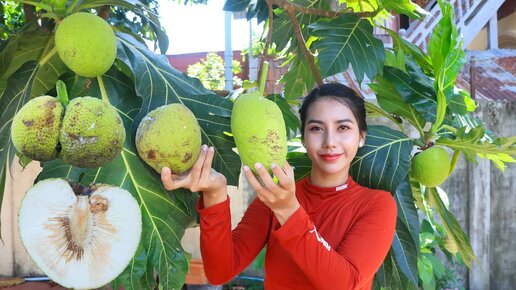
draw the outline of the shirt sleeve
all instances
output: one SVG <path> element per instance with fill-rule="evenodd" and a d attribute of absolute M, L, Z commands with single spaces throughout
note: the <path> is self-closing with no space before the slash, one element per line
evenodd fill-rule
<path fill-rule="evenodd" d="M 396 221 L 396 204 L 390 193 L 383 192 L 369 201 L 366 210 L 361 212 L 355 223 L 336 249 L 331 248 L 321 235 L 320 236 L 305 210 L 301 207 L 290 217 L 284 225 L 272 233 L 283 247 L 300 267 L 317 289 L 335 289 L 335 285 L 339 285 L 339 289 L 359 289 L 373 277 L 383 261 L 389 249 L 393 239 Z"/>
<path fill-rule="evenodd" d="M 202 258 L 206 275 L 211 284 L 217 285 L 222 284 L 228 281 L 245 269 L 254 259 L 264 246 L 268 238 L 272 213 L 262 202 L 256 199 L 249 206 L 241 220 L 235 229 L 231 231 L 231 224 L 230 203 L 229 198 L 226 201 L 204 209 L 201 197 L 197 205 L 197 210 L 200 215 L 200 245 Z"/>

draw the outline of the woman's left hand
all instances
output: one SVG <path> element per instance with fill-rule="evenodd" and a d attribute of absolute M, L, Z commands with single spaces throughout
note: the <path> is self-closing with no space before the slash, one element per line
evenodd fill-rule
<path fill-rule="evenodd" d="M 270 208 L 274 213 L 281 225 L 283 225 L 286 221 L 300 206 L 295 194 L 295 184 L 294 171 L 288 162 L 285 162 L 284 166 L 280 167 L 276 164 L 271 164 L 271 169 L 274 175 L 278 180 L 278 184 L 276 184 L 266 168 L 261 163 L 256 163 L 254 166 L 261 181 L 256 177 L 248 166 L 244 166 L 244 171 L 249 182 L 257 194 L 257 197 Z"/>

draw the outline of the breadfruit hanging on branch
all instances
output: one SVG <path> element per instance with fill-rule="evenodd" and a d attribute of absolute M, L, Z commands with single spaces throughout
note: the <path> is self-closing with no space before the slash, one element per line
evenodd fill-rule
<path fill-rule="evenodd" d="M 81 76 L 86 77 L 95 77 L 104 74 L 113 65 L 117 51 L 117 45 L 115 35 L 110 25 L 103 19 L 91 13 L 80 12 L 71 15 L 65 18 L 59 23 L 56 31 L 55 40 L 57 51 L 62 60 L 72 71 Z"/>
<path fill-rule="evenodd" d="M 58 158 L 71 165 L 85 168 L 100 167 L 114 159 L 121 151 L 125 141 L 126 133 L 122 120 L 115 108 L 105 101 L 91 97 L 78 97 L 71 100 L 69 104 L 66 94 L 66 89 L 62 87 L 58 92 L 64 92 L 64 96 L 57 98 L 46 96 L 37 97 L 26 103 L 14 117 L 11 127 L 11 138 L 16 149 L 25 156 L 38 161 L 47 161 Z M 58 87 L 65 85 L 58 81 Z"/>

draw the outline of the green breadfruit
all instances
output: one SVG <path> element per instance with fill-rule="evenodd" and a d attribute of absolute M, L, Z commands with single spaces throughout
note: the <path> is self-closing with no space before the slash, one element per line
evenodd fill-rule
<path fill-rule="evenodd" d="M 89 13 L 79 12 L 71 15 L 65 18 L 58 26 L 55 37 L 56 48 L 60 57 L 67 66 L 78 75 L 86 77 L 95 77 L 104 74 L 112 65 L 115 59 L 117 50 L 116 37 L 110 25 L 103 19 L 93 14 Z"/>
<path fill-rule="evenodd" d="M 271 172 L 269 167 L 273 162 L 282 167 L 286 161 L 287 147 L 286 130 L 282 113 L 279 107 L 272 101 L 265 98 L 258 92 L 253 92 L 239 96 L 234 104 L 231 119 L 231 128 L 240 157 L 243 163 L 251 168 L 255 173 L 254 164 L 259 162 Z"/>
<path fill-rule="evenodd" d="M 415 155 L 412 161 L 411 169 L 411 173 L 414 178 L 422 184 L 428 187 L 436 187 L 446 180 L 449 175 L 451 164 L 449 156 L 445 149 L 437 146 L 433 146 Z"/>
<path fill-rule="evenodd" d="M 169 104 L 157 108 L 150 112 L 143 118 L 138 127 L 135 140 L 136 145 L 139 156 L 150 166 L 158 172 L 161 172 L 162 167 L 169 167 L 174 174 L 180 174 L 190 169 L 197 160 L 199 156 L 201 143 L 202 141 L 200 127 L 195 116 L 186 106 L 179 104 Z"/>
<path fill-rule="evenodd" d="M 126 134 L 123 123 L 115 108 L 109 104 L 99 99 L 91 97 L 81 97 L 72 99 L 67 107 L 63 120 L 60 138 L 61 150 L 61 157 L 66 163 L 80 167 L 97 167 L 101 166 L 115 158 L 122 150 L 125 140 Z"/>
<path fill-rule="evenodd" d="M 50 96 L 40 96 L 31 100 L 20 109 L 13 119 L 11 127 L 11 137 L 15 148 L 25 156 L 37 161 L 47 161 L 57 158 L 58 154 L 59 133 L 61 125 L 61 120 L 64 113 L 64 108 L 60 102 L 55 98 Z"/>

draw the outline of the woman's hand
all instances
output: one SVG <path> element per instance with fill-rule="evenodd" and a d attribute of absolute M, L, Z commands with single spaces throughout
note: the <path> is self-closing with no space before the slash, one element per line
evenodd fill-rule
<path fill-rule="evenodd" d="M 277 185 L 262 164 L 258 163 L 254 165 L 260 180 L 255 176 L 248 166 L 244 166 L 244 171 L 249 182 L 257 194 L 258 198 L 268 206 L 274 213 L 281 225 L 283 225 L 292 214 L 298 209 L 300 205 L 295 195 L 295 181 L 293 168 L 286 161 L 282 169 L 276 164 L 271 164 L 271 169 L 274 175 L 279 180 Z"/>
<path fill-rule="evenodd" d="M 226 185 L 227 187 L 227 181 L 224 175 L 211 168 L 215 149 L 206 145 L 202 145 L 200 154 L 196 162 L 190 170 L 180 175 L 172 174 L 170 168 L 166 167 L 163 168 L 161 174 L 161 179 L 165 189 L 170 190 L 181 188 L 186 188 L 193 192 L 203 192 L 203 198 L 204 206 L 208 207 L 223 201 L 227 199 Z"/>

